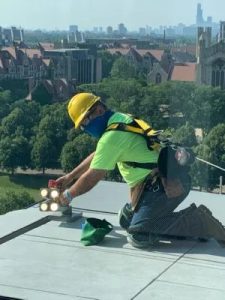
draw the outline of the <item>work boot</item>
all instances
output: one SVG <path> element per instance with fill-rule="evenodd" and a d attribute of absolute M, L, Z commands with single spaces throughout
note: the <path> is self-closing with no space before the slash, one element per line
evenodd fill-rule
<path fill-rule="evenodd" d="M 159 239 L 156 235 L 148 233 L 136 233 L 132 234 L 128 234 L 127 239 L 128 243 L 132 245 L 133 247 L 138 248 L 147 248 L 151 246 L 155 246 L 159 240 Z"/>
<path fill-rule="evenodd" d="M 202 216 L 204 215 L 205 226 L 207 226 L 208 236 L 209 236 L 217 240 L 217 241 L 221 241 L 225 242 L 225 229 L 221 222 L 214 217 L 213 217 L 212 213 L 208 208 L 203 205 L 198 206 L 198 210 Z"/>
<path fill-rule="evenodd" d="M 124 229 L 127 230 L 130 225 L 131 219 L 132 221 L 133 213 L 131 205 L 132 204 L 126 203 L 124 207 L 120 210 L 118 214 L 119 222 L 120 226 Z"/>
<path fill-rule="evenodd" d="M 179 236 L 184 236 L 192 238 L 198 238 L 207 240 L 209 238 L 213 238 L 219 241 L 225 241 L 225 229 L 221 223 L 217 219 L 213 217 L 211 211 L 207 208 L 201 204 L 198 208 L 193 203 L 188 209 L 184 210 L 185 213 L 181 214 L 176 221 L 167 228 L 164 233 L 168 235 Z"/>

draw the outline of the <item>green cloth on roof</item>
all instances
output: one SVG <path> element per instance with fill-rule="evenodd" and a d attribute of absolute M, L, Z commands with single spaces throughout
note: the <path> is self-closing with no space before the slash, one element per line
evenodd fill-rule
<path fill-rule="evenodd" d="M 141 181 L 152 171 L 150 170 L 131 167 L 122 162 L 128 161 L 156 163 L 158 158 L 158 151 L 150 151 L 147 146 L 145 139 L 141 136 L 133 133 L 120 131 L 116 131 L 112 130 L 104 133 L 100 139 L 97 145 L 96 151 L 90 167 L 94 169 L 113 170 L 117 164 L 120 172 L 123 178 L 131 188 Z M 108 122 L 108 126 L 113 123 L 122 122 L 127 124 L 131 122 L 132 118 L 128 115 L 120 113 L 116 113 L 111 116 Z"/>

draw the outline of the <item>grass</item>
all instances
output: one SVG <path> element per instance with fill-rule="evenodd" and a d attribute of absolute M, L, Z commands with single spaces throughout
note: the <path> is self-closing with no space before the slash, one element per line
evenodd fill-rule
<path fill-rule="evenodd" d="M 20 192 L 25 191 L 29 193 L 35 200 L 35 201 L 39 201 L 40 199 L 40 188 L 47 187 L 49 178 L 50 179 L 55 179 L 54 175 L 45 175 L 19 174 L 11 175 L 7 173 L 0 173 L 0 195 L 4 194 L 8 191 Z"/>

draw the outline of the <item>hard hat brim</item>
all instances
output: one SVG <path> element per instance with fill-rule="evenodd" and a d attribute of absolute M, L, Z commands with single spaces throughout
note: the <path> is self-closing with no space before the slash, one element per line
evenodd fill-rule
<path fill-rule="evenodd" d="M 98 101 L 100 101 L 100 97 L 96 97 L 89 105 L 90 106 L 87 106 L 85 111 L 77 118 L 76 122 L 74 122 L 75 126 L 75 129 L 79 128 L 80 124 L 85 117 L 92 106 Z"/>

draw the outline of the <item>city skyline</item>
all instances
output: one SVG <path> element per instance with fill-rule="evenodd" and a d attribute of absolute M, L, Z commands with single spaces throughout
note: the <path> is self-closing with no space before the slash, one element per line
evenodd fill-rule
<path fill-rule="evenodd" d="M 186 1 L 180 0 L 173 0 L 165 3 L 165 0 L 158 0 L 157 2 L 149 0 L 114 0 L 113 2 L 105 0 L 83 0 L 82 2 L 77 0 L 47 0 L 49 1 L 41 0 L 36 1 L 20 0 L 18 3 L 14 0 L 1 0 L 0 21 L 2 27 L 19 26 L 26 29 L 68 30 L 70 24 L 77 24 L 80 30 L 90 30 L 94 27 L 103 27 L 112 26 L 115 30 L 119 23 L 124 23 L 128 30 L 137 30 L 141 27 L 150 26 L 154 28 L 161 26 L 174 26 L 180 23 L 187 25 L 195 24 L 197 8 L 197 4 L 201 3 L 203 11 L 203 17 L 212 16 L 213 22 L 218 22 L 225 19 L 225 4 L 224 0 L 201 0 L 203 1 L 193 0 Z"/>

